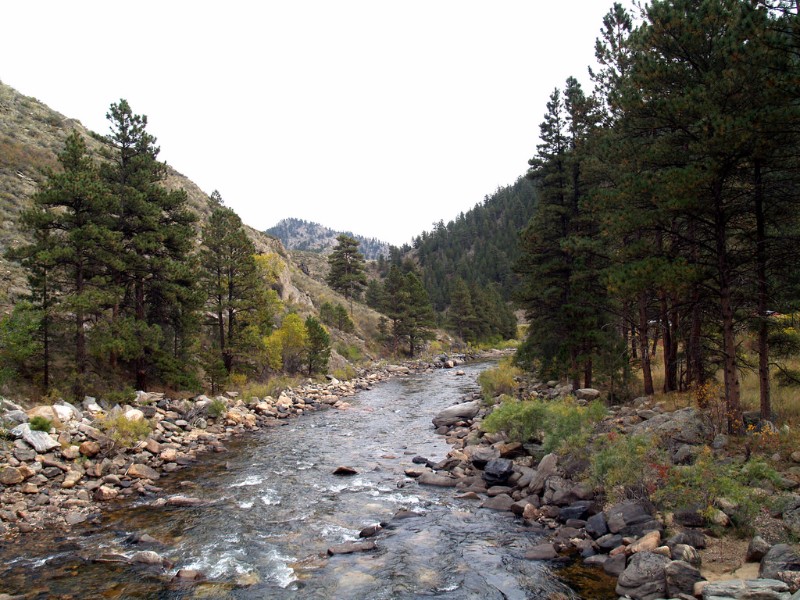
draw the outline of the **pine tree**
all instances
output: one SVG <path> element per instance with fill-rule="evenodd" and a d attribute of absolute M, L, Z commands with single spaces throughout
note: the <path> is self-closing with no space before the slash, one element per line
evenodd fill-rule
<path fill-rule="evenodd" d="M 306 353 L 307 369 L 308 375 L 325 371 L 327 367 L 330 354 L 330 336 L 323 326 L 312 315 L 306 318 L 305 324 L 307 335 L 307 349 Z"/>
<path fill-rule="evenodd" d="M 226 370 L 230 374 L 233 370 L 237 357 L 253 352 L 253 348 L 243 347 L 242 331 L 252 319 L 259 307 L 264 286 L 258 275 L 258 270 L 255 258 L 255 246 L 248 236 L 239 217 L 233 210 L 222 205 L 221 198 L 217 192 L 217 201 L 207 224 L 202 231 L 203 248 L 201 252 L 202 277 L 208 296 L 207 304 L 213 315 L 216 345 Z"/>
<path fill-rule="evenodd" d="M 182 265 L 192 248 L 194 236 L 193 224 L 196 219 L 186 208 L 187 197 L 185 191 L 168 191 L 162 184 L 166 176 L 166 165 L 158 160 L 159 148 L 155 145 L 156 139 L 146 131 L 147 117 L 133 113 L 127 100 L 111 105 L 107 118 L 110 123 L 110 133 L 106 138 L 112 150 L 109 154 L 110 162 L 103 170 L 104 178 L 119 203 L 114 229 L 121 238 L 120 258 L 124 265 L 115 274 L 115 283 L 122 291 L 114 310 L 110 344 L 113 357 L 119 355 L 131 365 L 137 388 L 146 389 L 149 373 L 153 370 L 156 358 L 164 352 L 164 303 L 187 303 L 193 297 L 183 291 L 195 279 L 184 275 Z"/>
<path fill-rule="evenodd" d="M 116 255 L 120 236 L 111 230 L 111 216 L 117 208 L 114 199 L 100 177 L 99 170 L 88 154 L 85 142 L 76 131 L 67 137 L 64 150 L 58 156 L 63 171 L 49 173 L 46 182 L 33 198 L 33 207 L 23 214 L 22 219 L 26 228 L 34 234 L 35 243 L 19 251 L 20 255 L 25 255 L 32 277 L 33 289 L 40 291 L 41 305 L 46 317 L 43 325 L 47 328 L 52 307 L 49 297 L 54 293 L 50 289 L 56 281 L 60 312 L 71 317 L 73 321 L 75 374 L 73 384 L 74 398 L 83 399 L 88 360 L 86 336 L 86 324 L 90 315 L 97 315 L 114 301 L 109 288 L 108 271 L 119 264 Z M 49 370 L 46 365 L 45 381 Z"/>
<path fill-rule="evenodd" d="M 337 245 L 329 257 L 328 261 L 330 268 L 326 281 L 331 288 L 339 292 L 350 301 L 351 313 L 353 300 L 359 298 L 362 291 L 367 285 L 365 270 L 365 260 L 363 256 L 358 250 L 359 242 L 352 237 L 342 234 L 337 237 Z"/>

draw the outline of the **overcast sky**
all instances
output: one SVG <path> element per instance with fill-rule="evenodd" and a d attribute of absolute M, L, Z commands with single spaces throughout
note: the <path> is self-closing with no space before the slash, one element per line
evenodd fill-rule
<path fill-rule="evenodd" d="M 593 46 L 612 0 L 503 0 L 491 1 L 451 0 L 355 0 L 214 1 L 137 0 L 133 2 L 30 0 L 4 2 L 1 9 L 0 80 L 102 134 L 109 132 L 105 116 L 110 103 L 126 98 L 135 112 L 148 115 L 150 133 L 157 137 L 162 158 L 209 193 L 216 188 L 247 224 L 264 230 L 286 217 L 296 217 L 401 245 L 442 219 L 447 222 L 523 174 L 538 142 L 538 133 L 550 92 L 573 74 L 590 90 L 586 67 L 593 62 Z"/>

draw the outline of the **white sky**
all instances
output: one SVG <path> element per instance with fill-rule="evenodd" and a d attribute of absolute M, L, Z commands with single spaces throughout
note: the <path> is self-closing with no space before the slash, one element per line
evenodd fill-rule
<path fill-rule="evenodd" d="M 613 0 L 407 0 L 403 1 L 361 0 L 207 1 L 9 0 L 0 4 L 0 81 L 103 134 L 109 132 L 105 116 L 110 104 L 126 97 L 135 113 L 148 115 L 150 133 L 157 137 L 162 158 L 209 193 L 216 188 L 248 225 L 264 230 L 286 217 L 295 217 L 401 245 L 442 219 L 447 222 L 524 173 L 538 141 L 538 133 L 550 92 L 573 74 L 591 91 L 586 67 L 594 62 L 593 45 Z"/>

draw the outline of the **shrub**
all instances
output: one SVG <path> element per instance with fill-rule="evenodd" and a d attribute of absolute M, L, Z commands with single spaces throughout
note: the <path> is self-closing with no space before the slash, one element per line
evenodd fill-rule
<path fill-rule="evenodd" d="M 618 501 L 628 498 L 640 499 L 647 498 L 661 486 L 668 473 L 668 459 L 663 450 L 659 448 L 655 439 L 650 436 L 622 435 L 613 432 L 596 440 L 594 450 L 590 458 L 590 479 L 593 484 L 603 488 L 608 499 Z"/>
<path fill-rule="evenodd" d="M 538 400 L 530 401 L 521 401 L 505 395 L 501 399 L 501 404 L 494 409 L 482 422 L 481 427 L 485 432 L 496 433 L 504 430 L 512 441 L 527 442 L 539 436 L 544 427 L 546 420 L 546 409 L 544 403 Z"/>
<path fill-rule="evenodd" d="M 335 348 L 337 353 L 350 362 L 360 362 L 363 358 L 363 354 L 360 348 L 353 344 L 338 343 Z"/>
<path fill-rule="evenodd" d="M 337 369 L 332 372 L 332 376 L 341 381 L 345 381 L 354 378 L 357 374 L 356 369 L 351 365 L 347 364 L 342 367 Z"/>
<path fill-rule="evenodd" d="M 241 396 L 245 402 L 249 401 L 251 398 L 256 397 L 260 399 L 270 395 L 270 384 L 257 382 L 249 382 L 241 388 Z"/>
<path fill-rule="evenodd" d="M 111 405 L 118 404 L 122 405 L 132 403 L 137 397 L 136 393 L 131 387 L 127 387 L 120 390 L 113 390 L 104 394 L 105 398 Z"/>
<path fill-rule="evenodd" d="M 671 467 L 662 487 L 653 494 L 653 499 L 662 507 L 669 510 L 686 509 L 696 509 L 709 518 L 715 510 L 715 503 L 723 498 L 736 506 L 735 513 L 731 517 L 734 525 L 743 532 L 748 532 L 758 509 L 758 500 L 755 490 L 749 486 L 752 482 L 778 476 L 762 461 L 749 461 L 741 465 L 722 463 L 716 460 L 709 448 L 705 447 L 692 465 Z"/>
<path fill-rule="evenodd" d="M 216 419 L 227 413 L 227 405 L 225 401 L 216 397 L 207 407 L 207 414 L 211 417 Z"/>
<path fill-rule="evenodd" d="M 593 425 L 604 417 L 606 413 L 605 405 L 598 401 L 592 402 L 586 406 L 580 406 L 568 399 L 558 402 L 550 402 L 546 404 L 546 419 L 544 445 L 545 452 L 551 452 L 560 448 L 580 448 L 584 446 Z"/>
<path fill-rule="evenodd" d="M 115 443 L 124 447 L 129 447 L 139 441 L 146 439 L 152 430 L 152 427 L 149 421 L 145 419 L 137 420 L 129 420 L 121 412 L 115 415 L 107 417 L 98 421 L 100 427 Z"/>
<path fill-rule="evenodd" d="M 49 432 L 52 427 L 52 421 L 42 416 L 35 416 L 30 419 L 29 425 L 31 430 L 36 431 Z"/>
<path fill-rule="evenodd" d="M 505 431 L 511 440 L 522 442 L 542 438 L 544 452 L 551 452 L 560 449 L 584 447 L 593 425 L 605 415 L 605 407 L 599 402 L 593 402 L 586 406 L 580 406 L 570 399 L 558 401 L 546 402 L 539 400 L 520 401 L 503 395 L 501 403 L 483 422 L 482 427 L 487 432 Z"/>
<path fill-rule="evenodd" d="M 508 360 L 504 360 L 499 363 L 497 367 L 483 371 L 478 377 L 478 383 L 480 384 L 484 398 L 488 401 L 503 394 L 513 394 L 517 388 L 516 378 L 521 376 L 522 371 Z"/>

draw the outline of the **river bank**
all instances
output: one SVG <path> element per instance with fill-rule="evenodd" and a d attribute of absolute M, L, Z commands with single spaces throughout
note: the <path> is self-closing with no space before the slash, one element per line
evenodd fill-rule
<path fill-rule="evenodd" d="M 447 599 L 517 600 L 569 596 L 571 591 L 551 575 L 546 563 L 524 559 L 538 538 L 510 514 L 480 509 L 470 500 L 453 500 L 450 489 L 418 485 L 405 472 L 418 466 L 418 456 L 443 461 L 450 448 L 441 436 L 431 435 L 430 417 L 477 389 L 476 378 L 488 363 L 469 363 L 456 368 L 392 377 L 347 399 L 350 409 L 310 411 L 302 418 L 283 418 L 284 426 L 232 437 L 226 442 L 227 452 L 208 454 L 177 476 L 161 477 L 159 494 L 135 495 L 126 500 L 107 503 L 98 522 L 86 521 L 61 534 L 38 530 L 0 546 L 4 591 L 28 598 L 236 598 L 319 598 L 408 599 L 429 596 Z M 361 533 L 381 523 L 385 523 L 370 540 L 375 548 L 348 554 L 330 554 L 344 544 L 359 543 Z M 198 500 L 198 505 L 167 505 L 164 500 L 183 495 Z M 334 475 L 342 465 L 352 468 L 353 475 Z"/>
<path fill-rule="evenodd" d="M 723 532 L 737 515 L 739 506 L 725 497 L 713 498 L 716 508 L 712 513 L 690 510 L 662 513 L 646 498 L 610 502 L 585 480 L 585 458 L 553 453 L 544 454 L 529 445 L 509 441 L 503 431 L 493 435 L 482 430 L 481 424 L 492 408 L 474 396 L 434 417 L 432 426 L 453 446 L 446 460 L 415 472 L 420 483 L 458 489 L 455 498 L 475 500 L 484 509 L 513 513 L 543 540 L 525 554 L 528 559 L 572 564 L 565 577 L 589 580 L 584 598 L 614 598 L 621 596 L 641 600 L 668 598 L 738 599 L 751 597 L 800 600 L 800 554 L 790 542 L 800 499 L 793 491 L 798 487 L 797 472 L 793 467 L 773 481 L 781 493 L 769 482 L 760 483 L 768 489 L 759 491 L 763 503 L 751 525 L 756 534 L 748 543 L 736 542 L 733 534 Z M 595 428 L 599 435 L 624 436 L 655 436 L 678 464 L 691 464 L 708 444 L 721 451 L 729 443 L 725 436 L 716 436 L 707 415 L 690 408 L 672 411 L 643 397 L 630 406 L 611 407 L 608 416 Z M 546 398 L 557 399 L 574 391 L 552 384 L 538 384 L 538 389 Z M 576 390 L 578 404 L 599 397 L 598 390 Z M 777 494 L 785 500 L 777 513 L 772 501 Z"/>
<path fill-rule="evenodd" d="M 8 400 L 0 399 L 0 420 L 6 424 L 9 439 L 0 450 L 0 535 L 8 539 L 38 530 L 65 531 L 78 524 L 100 519 L 103 506 L 134 498 L 156 496 L 162 491 L 158 483 L 162 478 L 196 464 L 204 454 L 226 452 L 226 441 L 243 433 L 281 426 L 289 419 L 325 409 L 344 410 L 349 409 L 347 398 L 395 376 L 456 367 L 464 358 L 443 356 L 433 362 L 415 361 L 402 364 L 374 366 L 348 381 L 332 380 L 326 383 L 312 383 L 286 390 L 277 397 L 241 398 L 235 391 L 211 398 L 203 395 L 183 400 L 175 400 L 158 393 L 137 393 L 135 401 L 114 406 L 88 397 L 81 407 L 60 400 L 52 405 L 39 405 L 28 409 Z M 37 418 L 50 420 L 54 427 L 48 432 L 31 430 L 30 421 Z M 191 505 L 191 497 L 172 497 L 164 501 L 173 505 Z M 135 427 L 141 439 L 130 442 L 122 434 Z"/>

